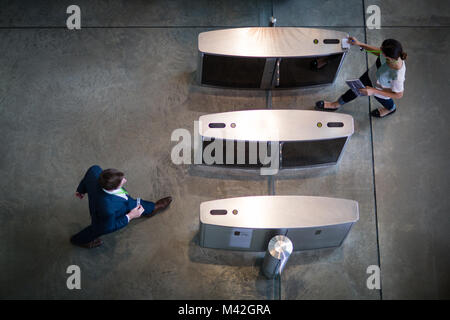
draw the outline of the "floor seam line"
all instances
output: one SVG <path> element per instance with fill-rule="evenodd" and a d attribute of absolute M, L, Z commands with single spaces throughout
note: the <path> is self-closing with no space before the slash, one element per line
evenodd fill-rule
<path fill-rule="evenodd" d="M 369 117 L 370 137 L 371 144 L 372 170 L 372 175 L 374 202 L 376 237 L 377 252 L 378 264 L 381 273 L 381 258 L 379 240 L 378 217 L 376 189 L 375 167 L 374 152 L 373 129 L 373 125 L 371 113 L 371 100 L 368 96 Z M 381 274 L 380 276 L 380 288 L 379 290 L 380 300 L 383 300 L 381 280 Z M 364 28 L 364 37 L 365 43 L 368 43 L 367 28 Z M 363 4 L 363 12 L 364 22 L 366 21 L 365 8 L 365 0 L 362 0 Z M 366 69 L 369 70 L 369 64 L 367 52 L 366 53 Z"/>

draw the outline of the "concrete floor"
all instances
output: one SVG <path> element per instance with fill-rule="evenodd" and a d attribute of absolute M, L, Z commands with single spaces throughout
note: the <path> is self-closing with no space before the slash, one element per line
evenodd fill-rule
<path fill-rule="evenodd" d="M 344 1 L 338 6 L 332 1 L 267 1 L 118 1 L 76 1 L 82 12 L 82 31 L 70 31 L 65 28 L 66 10 L 72 1 L 0 1 L 0 136 L 1 142 L 0 231 L 0 299 L 240 299 L 427 299 L 450 298 L 450 235 L 450 199 L 446 193 L 450 188 L 448 113 L 444 104 L 450 69 L 444 63 L 449 48 L 450 6 L 447 1 Z M 273 12 L 280 26 L 326 27 L 347 32 L 372 44 L 379 44 L 388 36 L 400 40 L 408 53 L 406 91 L 396 114 L 386 119 L 370 119 L 369 110 L 379 106 L 374 99 L 361 98 L 345 106 L 340 112 L 351 114 L 355 120 L 355 130 L 339 166 L 320 170 L 315 169 L 273 178 L 273 192 L 278 195 L 321 195 L 358 200 L 360 207 L 360 219 L 340 248 L 293 253 L 280 281 L 266 280 L 259 271 L 263 253 L 247 253 L 199 248 L 197 244 L 199 203 L 204 201 L 229 197 L 270 194 L 272 180 L 261 176 L 238 177 L 221 173 L 217 175 L 170 163 L 170 152 L 175 143 L 170 141 L 172 130 L 179 128 L 193 129 L 193 121 L 203 114 L 266 107 L 267 92 L 204 88 L 195 84 L 198 33 L 216 28 L 251 26 L 265 26 Z M 175 200 L 168 211 L 149 220 L 133 221 L 129 227 L 103 237 L 104 245 L 91 251 L 75 247 L 67 239 L 89 223 L 87 201 L 75 199 L 73 193 L 85 170 L 92 164 L 121 169 L 126 173 L 130 194 L 152 200 L 171 194 Z M 312 109 L 317 98 L 335 99 L 346 89 L 344 79 L 361 75 L 367 68 L 366 55 L 355 48 L 347 57 L 336 83 L 330 87 L 272 92 L 272 108 Z M 364 29 L 364 9 L 370 4 L 380 5 L 382 30 Z M 66 286 L 66 268 L 72 264 L 80 265 L 83 289 L 70 291 Z M 369 290 L 366 285 L 367 266 L 379 264 L 381 268 L 382 290 Z"/>

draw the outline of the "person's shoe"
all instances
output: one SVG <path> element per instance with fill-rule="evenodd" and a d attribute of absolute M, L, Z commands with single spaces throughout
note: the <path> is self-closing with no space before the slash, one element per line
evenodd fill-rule
<path fill-rule="evenodd" d="M 98 238 L 90 242 L 84 244 L 80 244 L 81 247 L 90 249 L 93 248 L 100 246 L 104 243 L 103 242 L 101 239 Z"/>
<path fill-rule="evenodd" d="M 168 207 L 172 201 L 172 198 L 173 197 L 169 196 L 156 201 L 154 211 L 149 215 L 146 217 L 152 216 L 162 211 Z"/>
<path fill-rule="evenodd" d="M 371 112 L 371 114 L 373 117 L 382 118 L 386 117 L 394 113 L 395 113 L 396 109 L 395 107 L 395 109 L 389 112 L 384 114 L 385 115 L 381 115 L 380 111 L 378 110 L 380 109 L 376 109 Z"/>
<path fill-rule="evenodd" d="M 332 112 L 336 111 L 341 107 L 333 108 L 325 107 L 326 102 L 323 100 L 321 100 L 316 102 L 315 107 L 316 110 L 324 111 L 328 111 Z"/>

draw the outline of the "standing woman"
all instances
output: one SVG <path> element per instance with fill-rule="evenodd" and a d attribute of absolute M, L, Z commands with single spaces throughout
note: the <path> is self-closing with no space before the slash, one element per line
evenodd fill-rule
<path fill-rule="evenodd" d="M 378 57 L 376 63 L 359 78 L 366 88 L 358 90 L 365 96 L 372 96 L 383 106 L 371 112 L 372 116 L 381 118 L 393 113 L 397 110 L 393 99 L 400 99 L 403 95 L 406 68 L 405 61 L 407 54 L 403 51 L 402 46 L 399 41 L 392 39 L 388 39 L 384 40 L 380 48 L 368 45 L 360 42 L 355 37 L 349 37 L 349 43 L 353 45 L 357 45 Z M 335 102 L 321 101 L 316 102 L 316 109 L 328 111 L 336 111 L 344 104 L 353 100 L 358 96 L 350 89 Z"/>

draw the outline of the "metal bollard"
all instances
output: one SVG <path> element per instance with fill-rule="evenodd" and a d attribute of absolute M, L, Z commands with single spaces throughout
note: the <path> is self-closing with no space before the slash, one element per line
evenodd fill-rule
<path fill-rule="evenodd" d="M 293 246 L 290 239 L 283 235 L 277 235 L 270 240 L 265 256 L 262 268 L 263 268 L 263 273 L 267 278 L 272 279 L 277 275 L 281 274 L 288 259 L 293 250 Z"/>

